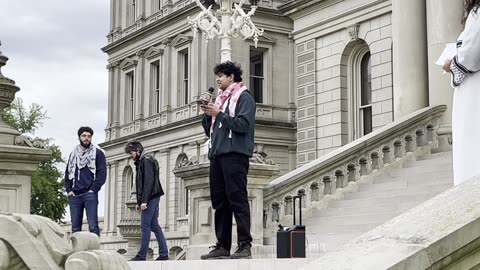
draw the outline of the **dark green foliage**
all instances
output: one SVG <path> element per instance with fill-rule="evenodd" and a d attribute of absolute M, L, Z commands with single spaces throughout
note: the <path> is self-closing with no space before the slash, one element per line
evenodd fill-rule
<path fill-rule="evenodd" d="M 49 159 L 40 163 L 39 168 L 32 177 L 31 213 L 47 217 L 60 223 L 65 213 L 65 208 L 68 203 L 68 198 L 63 191 L 64 187 L 63 173 L 57 167 L 60 163 L 64 163 L 60 149 L 57 145 L 53 144 L 47 139 L 41 139 L 52 152 Z M 35 130 L 43 125 L 43 121 L 47 118 L 46 113 L 41 106 L 35 103 L 30 105 L 29 109 L 25 108 L 21 99 L 17 98 L 10 106 L 0 113 L 2 120 L 23 134 L 34 134 Z"/>

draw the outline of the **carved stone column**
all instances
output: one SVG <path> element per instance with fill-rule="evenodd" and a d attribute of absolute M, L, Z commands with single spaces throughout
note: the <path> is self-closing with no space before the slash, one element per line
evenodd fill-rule
<path fill-rule="evenodd" d="M 450 85 L 450 76 L 444 75 L 440 66 L 434 63 L 448 43 L 456 42 L 458 36 L 462 30 L 462 26 L 460 20 L 463 10 L 463 5 L 462 1 L 443 1 L 427 0 L 427 10 L 428 56 L 429 100 L 429 105 L 431 106 L 444 104 L 447 105 L 447 109 L 439 123 L 440 127 L 437 131 L 437 135 L 439 135 L 439 147 L 444 150 L 451 150 L 452 136 L 452 113 L 453 91 Z"/>
<path fill-rule="evenodd" d="M 428 102 L 427 44 L 426 21 L 426 5 L 425 0 L 392 0 L 392 6 L 393 12 L 392 16 L 393 52 L 393 83 L 394 105 L 394 120 L 398 119 L 414 111 L 427 106 Z"/>

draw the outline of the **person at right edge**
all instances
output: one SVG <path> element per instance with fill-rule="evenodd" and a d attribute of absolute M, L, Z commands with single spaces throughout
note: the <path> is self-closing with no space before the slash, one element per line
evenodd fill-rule
<path fill-rule="evenodd" d="M 208 156 L 210 160 L 210 193 L 213 209 L 215 209 L 215 230 L 217 243 L 209 253 L 201 256 L 201 259 L 221 259 L 230 258 L 234 259 L 251 258 L 252 237 L 250 231 L 251 224 L 250 219 L 250 213 L 247 190 L 247 178 L 249 166 L 249 159 L 253 154 L 254 143 L 255 109 L 256 105 L 252 96 L 242 82 L 242 71 L 238 65 L 229 61 L 215 66 L 214 71 L 219 88 L 219 92 L 214 102 L 200 106 L 205 113 L 202 122 L 205 132 L 210 139 Z M 230 255 L 232 236 L 232 213 L 236 220 L 238 245 L 234 254 Z"/>
<path fill-rule="evenodd" d="M 480 0 L 466 0 L 464 3 L 464 15 L 462 21 L 464 28 L 457 41 L 457 53 L 452 60 L 447 60 L 443 66 L 444 71 L 452 73 L 452 79 L 451 84 L 455 88 L 454 92 L 452 112 L 452 133 L 454 141 L 453 146 L 453 161 L 454 185 L 457 185 L 466 180 L 480 174 L 480 168 L 476 154 L 480 151 L 480 143 L 477 141 L 480 136 L 480 127 L 477 123 L 480 116 L 480 105 L 479 107 L 480 96 L 480 16 L 479 12 Z"/>

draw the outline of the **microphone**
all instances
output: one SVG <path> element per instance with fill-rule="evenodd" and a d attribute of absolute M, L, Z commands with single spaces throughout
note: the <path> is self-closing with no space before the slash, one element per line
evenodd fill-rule
<path fill-rule="evenodd" d="M 209 87 L 207 91 L 207 93 L 203 93 L 197 100 L 197 103 L 200 105 L 207 105 L 212 99 L 214 100 L 215 98 L 213 93 L 215 89 L 213 88 L 215 87 Z"/>

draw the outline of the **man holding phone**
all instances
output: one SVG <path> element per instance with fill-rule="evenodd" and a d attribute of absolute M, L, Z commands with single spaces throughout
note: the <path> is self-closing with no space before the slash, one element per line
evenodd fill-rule
<path fill-rule="evenodd" d="M 215 229 L 217 240 L 216 244 L 211 252 L 201 256 L 201 259 L 217 259 L 230 258 L 234 259 L 251 258 L 251 247 L 252 237 L 250 231 L 250 212 L 247 189 L 247 178 L 249 166 L 249 157 L 253 155 L 254 141 L 255 111 L 256 104 L 251 94 L 242 82 L 242 71 L 236 63 L 227 62 L 216 65 L 214 71 L 220 91 L 214 101 L 200 106 L 205 113 L 202 122 L 206 135 L 210 138 L 208 156 L 210 160 L 210 193 L 212 206 L 215 210 Z M 235 253 L 230 256 L 232 237 L 232 215 L 234 216 L 237 224 L 238 245 Z"/>

